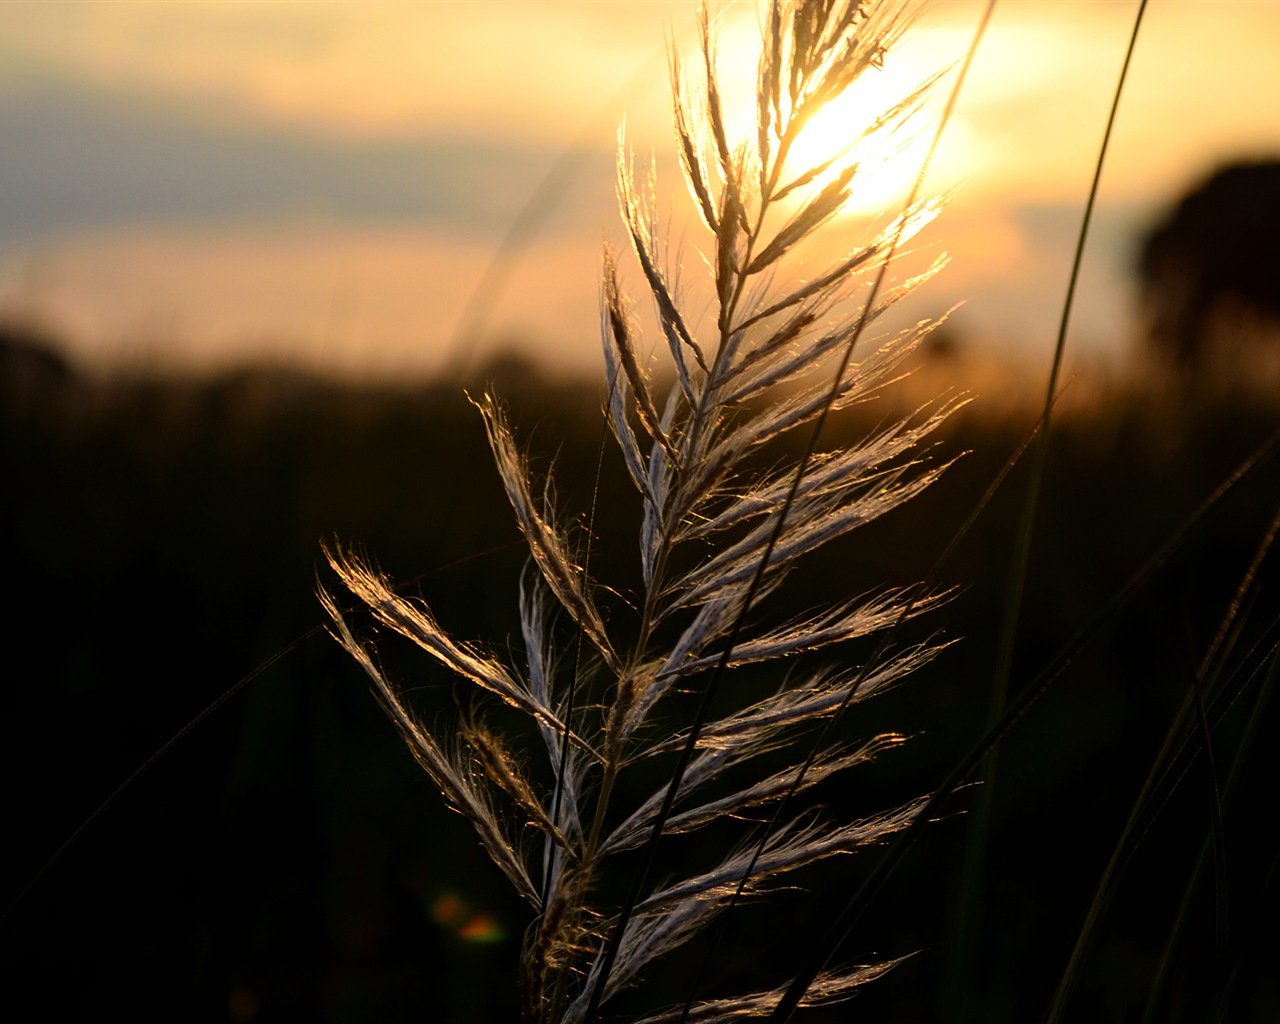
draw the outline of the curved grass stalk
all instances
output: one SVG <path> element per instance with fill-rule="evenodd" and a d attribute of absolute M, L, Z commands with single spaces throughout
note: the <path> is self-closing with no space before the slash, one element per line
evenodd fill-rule
<path fill-rule="evenodd" d="M 1140 0 L 1111 103 L 1079 229 L 1056 339 L 1043 405 L 1043 425 L 1032 453 L 1030 476 L 1019 521 L 994 666 L 988 713 L 988 725 L 998 721 L 1008 702 L 1012 666 L 1036 516 L 1048 452 L 1052 410 L 1059 391 L 1059 383 L 1074 300 L 1105 160 L 1148 0 Z M 961 981 L 972 973 L 969 962 L 970 936 L 978 934 L 979 892 L 995 797 L 999 750 L 998 745 L 987 758 L 985 781 L 978 798 L 960 885 L 961 905 L 956 917 L 955 940 L 956 955 L 952 960 L 947 982 L 948 1002 L 955 1008 L 960 1022 L 968 1019 L 971 1007 L 962 990 Z"/>
<path fill-rule="evenodd" d="M 818 943 L 805 968 L 799 973 L 770 1016 L 770 1022 L 786 1021 L 803 1002 L 808 986 L 821 976 L 827 960 L 847 936 L 869 904 L 921 834 L 924 825 L 974 773 L 1004 737 L 1052 687 L 1093 640 L 1103 625 L 1148 585 L 1162 567 L 1179 550 L 1205 515 L 1236 487 L 1280 454 L 1280 431 L 1242 462 L 1186 519 L 1110 599 L 1101 606 L 1052 660 L 1036 675 L 1006 709 L 1003 715 L 957 764 L 930 797 L 915 820 L 894 839 L 874 869 L 864 879 Z"/>
<path fill-rule="evenodd" d="M 1204 841 L 1179 903 L 1149 989 L 1142 1017 L 1142 1024 L 1153 1021 L 1167 980 L 1173 951 L 1183 934 L 1191 903 L 1204 868 L 1210 858 L 1212 835 Z M 1269 669 L 1255 696 L 1253 705 L 1248 716 L 1246 730 L 1236 748 L 1228 774 L 1222 786 L 1221 802 L 1224 806 L 1228 804 L 1242 775 L 1246 756 L 1253 744 L 1265 710 L 1280 671 L 1280 658 L 1273 652 Z M 1257 557 L 1244 576 L 1235 601 L 1224 619 L 1218 635 L 1210 647 L 1210 654 L 1215 655 L 1220 645 L 1226 641 L 1226 633 L 1233 619 L 1238 619 L 1244 593 L 1252 584 L 1262 560 L 1270 550 L 1280 526 L 1280 514 L 1278 514 L 1260 545 Z"/>
<path fill-rule="evenodd" d="M 1067 964 L 1057 986 L 1046 1019 L 1051 1024 L 1060 1020 L 1087 948 L 1114 891 L 1118 877 L 1152 819 L 1186 772 L 1184 765 L 1198 749 L 1204 752 L 1212 785 L 1211 834 L 1218 894 L 1215 943 L 1220 961 L 1226 949 L 1226 874 L 1222 811 L 1223 795 L 1218 786 L 1211 739 L 1213 723 L 1205 709 L 1203 688 L 1212 685 L 1227 638 L 1238 617 L 1245 596 L 1275 536 L 1277 518 L 1273 523 L 1231 600 L 1213 640 L 1191 682 L 1186 699 L 1171 724 L 1094 892 Z M 1225 710 L 1223 697 L 1233 702 L 1241 687 L 1226 686 L 1214 702 L 1217 720 Z M 1188 719 L 1195 718 L 1196 735 L 1185 739 L 1179 752 L 1174 749 Z M 1275 659 L 1276 646 L 1263 650 L 1261 658 L 1249 659 L 1259 666 Z M 1263 686 L 1264 694 L 1271 677 Z"/>

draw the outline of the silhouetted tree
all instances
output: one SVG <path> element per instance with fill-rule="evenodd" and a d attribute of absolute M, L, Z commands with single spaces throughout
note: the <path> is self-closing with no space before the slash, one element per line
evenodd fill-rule
<path fill-rule="evenodd" d="M 1238 163 L 1222 168 L 1187 193 L 1142 242 L 1138 265 L 1148 341 L 1152 349 L 1185 370 L 1238 361 L 1251 347 L 1258 356 L 1257 338 L 1266 336 L 1270 348 L 1280 349 L 1280 158 Z"/>

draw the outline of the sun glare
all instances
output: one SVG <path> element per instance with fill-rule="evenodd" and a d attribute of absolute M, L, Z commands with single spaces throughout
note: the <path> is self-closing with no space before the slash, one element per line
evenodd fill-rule
<path fill-rule="evenodd" d="M 859 165 L 853 179 L 850 199 L 841 212 L 847 215 L 862 216 L 894 211 L 905 202 L 921 166 L 927 157 L 934 126 L 928 119 L 910 120 L 894 130 L 871 131 L 876 113 L 885 108 L 885 88 L 854 89 L 824 107 L 803 131 L 792 150 L 792 165 L 797 168 L 811 167 L 836 157 L 832 169 L 815 181 L 813 188 L 820 188 L 835 177 L 841 168 L 852 162 Z M 953 120 L 947 130 L 953 144 L 965 133 L 964 126 Z"/>
<path fill-rule="evenodd" d="M 877 117 L 912 94 L 938 69 L 963 50 L 963 38 L 954 31 L 922 28 L 880 67 L 863 75 L 849 90 L 817 112 L 792 148 L 789 166 L 797 172 L 833 160 L 832 167 L 807 188 L 811 192 L 822 188 L 850 163 L 857 163 L 851 195 L 840 214 L 859 218 L 897 212 L 908 195 L 931 144 L 947 82 L 939 81 L 924 99 L 919 110 L 899 123 L 871 131 Z M 727 84 L 724 97 L 730 130 L 737 139 L 749 140 L 755 131 L 755 77 L 760 45 L 760 30 L 753 17 L 738 17 L 725 27 L 719 56 Z M 963 179 L 973 134 L 962 118 L 952 117 L 932 162 L 931 180 L 948 188 Z"/>

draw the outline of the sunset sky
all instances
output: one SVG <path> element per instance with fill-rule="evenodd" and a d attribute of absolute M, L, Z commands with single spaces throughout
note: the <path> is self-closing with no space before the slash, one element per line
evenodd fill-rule
<path fill-rule="evenodd" d="M 576 369 L 595 366 L 599 251 L 604 238 L 620 239 L 612 197 L 612 159 L 620 119 L 639 153 L 670 156 L 665 40 L 689 41 L 697 5 L 687 2 L 6 3 L 0 43 L 0 316 L 45 323 L 87 364 L 201 368 L 264 357 L 369 376 L 433 370 L 452 355 L 479 359 L 512 343 Z M 922 297 L 922 317 L 965 300 L 953 323 L 963 339 L 1033 357 L 1051 344 L 1082 205 L 1137 2 L 1005 0 L 999 4 L 929 182 L 937 189 L 960 186 L 959 197 L 918 243 L 953 260 Z M 1129 337 L 1132 239 L 1182 190 L 1227 159 L 1280 154 L 1280 1 L 1156 0 L 1147 13 L 1105 175 L 1072 343 L 1084 354 L 1121 354 Z M 962 56 L 983 5 L 936 1 L 872 87 L 879 103 Z M 742 75 L 758 20 L 754 4 L 723 7 L 725 70 Z M 869 175 L 859 212 L 889 208 L 914 171 Z M 468 305 L 507 233 L 524 216 L 527 228 L 481 302 Z M 684 186 L 670 173 L 662 183 L 674 195 Z M 854 218 L 831 230 L 857 231 Z"/>

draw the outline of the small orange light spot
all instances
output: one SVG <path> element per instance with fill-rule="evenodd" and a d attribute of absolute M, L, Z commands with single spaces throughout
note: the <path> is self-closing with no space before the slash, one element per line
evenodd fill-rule
<path fill-rule="evenodd" d="M 488 915 L 480 914 L 474 917 L 464 926 L 457 933 L 460 937 L 472 942 L 485 943 L 500 941 L 504 936 L 504 932 Z"/>
<path fill-rule="evenodd" d="M 431 908 L 431 917 L 438 924 L 448 929 L 461 939 L 475 943 L 489 943 L 501 941 L 507 935 L 501 926 L 487 914 L 474 912 L 458 894 L 450 892 L 442 895 L 435 900 Z"/>
<path fill-rule="evenodd" d="M 459 897 L 452 893 L 446 893 L 438 898 L 432 906 L 431 915 L 434 921 L 443 926 L 456 929 L 464 923 L 472 915 L 469 909 Z"/>

